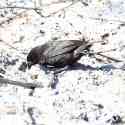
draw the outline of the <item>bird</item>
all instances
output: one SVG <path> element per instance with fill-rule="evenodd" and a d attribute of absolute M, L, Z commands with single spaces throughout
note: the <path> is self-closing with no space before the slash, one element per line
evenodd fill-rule
<path fill-rule="evenodd" d="M 86 42 L 84 38 L 83 40 L 61 40 L 51 41 L 46 43 L 42 45 L 37 46 L 31 49 L 29 53 L 28 54 L 27 59 L 27 63 L 29 70 L 33 65 L 37 64 L 45 66 L 48 68 L 52 67 L 53 68 L 62 68 L 68 65 L 71 65 L 75 63 L 84 55 L 88 53 L 89 53 L 90 49 L 93 44 L 87 41 Z"/>
<path fill-rule="evenodd" d="M 96 54 L 113 61 L 118 62 L 119 60 L 106 56 L 100 53 L 106 52 L 104 51 L 95 53 L 91 51 L 91 47 L 92 47 L 94 43 L 102 43 L 102 41 L 89 42 L 89 39 L 87 42 L 84 38 L 83 40 L 62 40 L 50 41 L 42 45 L 37 46 L 31 49 L 28 54 L 27 57 L 27 65 L 29 69 L 33 66 L 33 65 L 38 64 L 45 67 L 45 71 L 49 69 L 50 71 L 51 69 L 54 71 L 53 74 L 53 79 L 51 84 L 50 85 L 52 89 L 55 89 L 57 84 L 59 80 L 58 79 L 58 73 L 59 73 L 66 70 L 71 66 L 76 63 L 77 63 L 78 59 L 79 61 L 81 57 L 88 54 L 88 56 L 94 55 Z"/>

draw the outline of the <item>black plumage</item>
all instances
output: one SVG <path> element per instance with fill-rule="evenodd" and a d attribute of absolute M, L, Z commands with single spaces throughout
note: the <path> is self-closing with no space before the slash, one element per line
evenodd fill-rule
<path fill-rule="evenodd" d="M 89 52 L 90 48 L 92 45 L 92 43 L 87 42 L 84 40 L 62 40 L 58 41 L 52 41 L 44 44 L 40 46 L 38 46 L 32 49 L 31 50 L 28 55 L 27 58 L 28 65 L 29 69 L 32 65 L 37 64 L 39 64 L 44 65 L 48 67 L 53 67 L 58 68 L 65 67 L 67 65 L 71 65 L 78 61 L 82 56 L 88 52 Z"/>

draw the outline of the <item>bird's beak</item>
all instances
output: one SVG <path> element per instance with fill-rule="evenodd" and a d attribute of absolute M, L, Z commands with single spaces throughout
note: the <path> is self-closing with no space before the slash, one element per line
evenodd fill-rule
<path fill-rule="evenodd" d="M 32 62 L 28 61 L 27 64 L 28 69 L 30 69 L 32 65 Z"/>

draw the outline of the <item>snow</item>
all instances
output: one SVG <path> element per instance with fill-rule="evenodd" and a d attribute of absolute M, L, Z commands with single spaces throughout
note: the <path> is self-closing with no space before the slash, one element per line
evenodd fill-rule
<path fill-rule="evenodd" d="M 115 124 L 124 125 L 125 117 L 125 73 L 124 69 L 125 65 L 124 62 L 117 63 L 113 62 L 108 62 L 105 58 L 103 62 L 99 62 L 93 57 L 84 56 L 78 62 L 85 65 L 82 68 L 65 71 L 59 74 L 56 89 L 51 89 L 50 85 L 52 82 L 53 76 L 51 73 L 47 74 L 37 65 L 33 66 L 29 71 L 27 68 L 25 72 L 19 71 L 19 67 L 23 61 L 26 61 L 26 57 L 31 48 L 45 43 L 53 39 L 82 39 L 83 37 L 91 42 L 100 41 L 102 34 L 109 33 L 109 37 L 106 38 L 107 44 L 103 45 L 96 43 L 92 48 L 94 52 L 116 48 L 118 49 L 115 51 L 104 53 L 108 56 L 123 60 L 125 59 L 124 51 L 125 43 L 125 36 L 124 38 L 125 30 L 124 23 L 125 21 L 124 16 L 125 4 L 124 0 L 98 0 L 88 1 L 88 6 L 84 6 L 80 1 L 54 14 L 52 13 L 67 6 L 72 2 L 67 2 L 55 0 L 47 0 L 43 2 L 42 14 L 46 17 L 42 17 L 33 10 L 23 11 L 25 10 L 15 9 L 16 13 L 22 12 L 21 15 L 16 17 L 8 23 L 3 24 L 0 28 L 0 39 L 5 42 L 0 42 L 0 68 L 4 69 L 6 73 L 2 75 L 9 79 L 27 82 L 40 82 L 44 87 L 35 89 L 32 96 L 30 96 L 31 90 L 21 87 L 11 85 L 1 84 L 0 89 L 0 124 L 4 125 L 52 125 L 111 125 Z M 8 0 L 9 5 L 32 7 L 40 5 L 39 1 L 27 0 L 28 1 L 20 0 Z M 15 17 L 14 13 L 12 14 L 10 9 L 7 9 L 7 14 L 0 10 L 0 13 L 4 13 L 5 17 L 1 17 L 0 21 L 6 20 L 10 16 Z M 1 6 L 7 6 L 7 1 L 0 1 Z M 7 59 L 12 62 L 17 59 L 14 64 L 10 62 L 8 65 Z M 15 47 L 16 49 L 12 48 L 11 46 Z"/>

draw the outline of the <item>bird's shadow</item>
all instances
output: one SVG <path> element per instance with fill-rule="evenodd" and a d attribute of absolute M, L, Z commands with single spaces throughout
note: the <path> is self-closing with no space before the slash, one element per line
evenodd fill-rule
<path fill-rule="evenodd" d="M 47 73 L 49 72 L 47 71 L 52 71 L 56 74 L 61 73 L 63 71 L 68 71 L 77 70 L 81 70 L 85 71 L 88 70 L 95 71 L 102 70 L 100 71 L 105 71 L 109 72 L 111 70 L 118 69 L 120 69 L 114 66 L 112 65 L 114 64 L 105 64 L 99 67 L 94 67 L 90 65 L 86 65 L 79 63 L 74 63 L 76 64 L 69 65 L 62 68 L 56 68 L 50 67 L 52 68 L 48 67 L 50 68 L 43 66 L 42 65 L 42 69 Z"/>
<path fill-rule="evenodd" d="M 43 65 L 42 68 L 47 74 L 49 69 L 49 71 L 53 71 L 53 80 L 51 84 L 51 88 L 54 89 L 56 89 L 56 87 L 59 81 L 58 77 L 58 73 L 59 74 L 64 71 L 80 70 L 87 71 L 88 70 L 95 71 L 99 71 L 99 70 L 108 72 L 115 69 L 120 69 L 116 67 L 111 64 L 106 64 L 100 67 L 94 67 L 89 65 L 85 65 L 80 63 L 76 63 L 72 65 L 71 65 L 61 68 L 52 68 L 52 67 L 48 69 L 49 68 L 45 67 L 43 69 Z"/>
<path fill-rule="evenodd" d="M 49 67 L 45 65 L 41 65 L 40 68 L 42 70 L 44 70 L 46 74 L 52 73 L 50 72 L 53 71 L 53 78 L 51 86 L 52 89 L 55 89 L 59 81 L 58 77 L 58 73 L 59 74 L 62 72 L 75 70 L 79 70 L 88 71 L 86 70 L 95 71 L 104 71 L 108 72 L 112 70 L 118 69 L 125 70 L 125 64 L 123 67 L 119 68 L 118 68 L 114 66 L 112 65 L 114 64 L 105 64 L 99 67 L 94 67 L 90 65 L 86 65 L 79 63 L 74 63 L 76 64 L 69 65 L 61 68 L 59 67 L 55 68 L 53 67 Z M 20 70 L 25 72 L 27 66 L 26 61 L 24 64 L 23 62 L 19 68 L 19 70 Z"/>
<path fill-rule="evenodd" d="M 119 69 L 111 64 L 106 64 L 99 67 L 94 67 L 90 65 L 85 65 L 80 63 L 76 63 L 74 64 L 71 66 L 70 66 L 68 70 L 84 70 L 82 71 L 90 70 L 95 71 L 93 70 L 98 71 L 99 70 L 103 71 L 107 71 L 108 72 L 112 70 L 113 69 Z"/>

